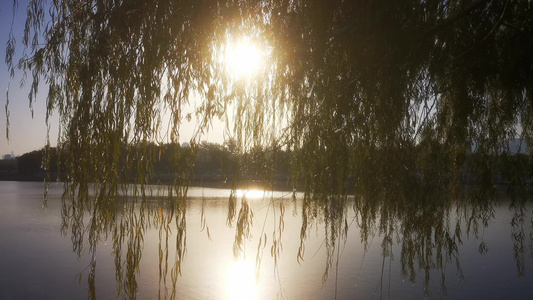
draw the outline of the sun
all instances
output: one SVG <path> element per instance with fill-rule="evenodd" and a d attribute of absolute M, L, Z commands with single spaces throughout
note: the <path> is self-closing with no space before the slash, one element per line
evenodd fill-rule
<path fill-rule="evenodd" d="M 227 46 L 225 56 L 225 61 L 226 67 L 230 74 L 238 78 L 248 78 L 254 74 L 259 68 L 261 64 L 262 54 L 258 46 L 248 38 L 243 38 L 234 43 L 229 43 Z"/>

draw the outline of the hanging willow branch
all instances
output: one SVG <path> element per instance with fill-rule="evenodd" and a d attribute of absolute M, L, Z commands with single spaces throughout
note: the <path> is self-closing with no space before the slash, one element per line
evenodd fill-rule
<path fill-rule="evenodd" d="M 135 270 L 140 258 L 144 231 L 148 226 L 146 208 L 147 185 L 153 178 L 154 164 L 166 155 L 171 157 L 172 184 L 160 205 L 169 208 L 170 216 L 151 215 L 163 238 L 173 219 L 177 228 L 178 253 L 171 276 L 175 284 L 185 245 L 185 203 L 197 139 L 190 148 L 179 147 L 180 131 L 187 105 L 197 108 L 192 114 L 198 118 L 198 136 L 209 129 L 210 121 L 221 118 L 234 142 L 237 156 L 256 148 L 291 152 L 292 185 L 305 191 L 301 238 L 303 246 L 309 224 L 322 216 L 328 229 L 328 267 L 332 261 L 346 217 L 347 193 L 380 200 L 366 212 L 362 203 L 355 209 L 368 224 L 379 210 L 383 222 L 380 228 L 390 239 L 395 222 L 400 222 L 404 237 L 428 239 L 429 232 L 419 232 L 408 223 L 420 216 L 408 213 L 402 207 L 424 208 L 429 198 L 444 203 L 437 211 L 447 216 L 449 197 L 454 198 L 457 185 L 469 177 L 492 187 L 491 171 L 498 167 L 498 153 L 510 153 L 505 141 L 518 137 L 533 145 L 533 39 L 533 8 L 525 1 L 372 1 L 368 2 L 275 0 L 269 1 L 213 1 L 30 0 L 23 39 L 26 54 L 14 65 L 14 35 L 8 37 L 6 60 L 12 78 L 16 66 L 31 75 L 30 106 L 43 79 L 48 88 L 46 117 L 58 112 L 60 120 L 59 150 L 67 182 L 63 204 L 64 230 L 72 233 L 74 249 L 79 253 L 86 237 L 93 252 L 102 234 L 113 233 L 119 295 L 125 286 L 129 297 L 136 295 Z M 251 77 L 239 80 L 227 72 L 223 56 L 229 44 L 246 35 L 267 53 L 261 68 Z M 238 217 L 235 198 L 230 199 L 228 223 L 237 218 L 236 252 L 246 236 L 251 214 L 244 201 Z M 442 223 L 444 219 L 431 215 L 443 238 L 436 241 L 438 248 L 454 253 L 456 236 Z M 413 256 L 417 249 L 407 247 L 405 259 L 411 267 L 416 259 L 430 269 L 429 256 Z M 133 204 L 119 202 L 125 183 L 135 183 Z M 167 241 L 160 245 L 160 263 L 167 260 Z M 122 243 L 127 243 L 126 271 L 122 270 Z M 235 179 L 242 173 L 245 164 L 237 164 Z M 520 183 L 518 171 L 510 176 Z M 273 168 L 275 164 L 275 159 L 265 160 Z M 384 252 L 390 252 L 390 245 L 383 245 Z M 166 266 L 159 273 L 166 277 Z"/>

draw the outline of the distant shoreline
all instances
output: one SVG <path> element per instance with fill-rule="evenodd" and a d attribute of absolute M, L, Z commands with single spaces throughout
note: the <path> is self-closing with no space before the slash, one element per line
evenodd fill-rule
<path fill-rule="evenodd" d="M 236 182 L 231 182 L 227 180 L 224 180 L 217 178 L 204 177 L 202 177 L 190 180 L 188 187 L 196 187 L 230 189 L 234 188 L 239 189 L 258 189 L 265 190 L 288 191 L 292 191 L 293 187 L 288 180 L 275 180 L 271 182 L 267 180 L 246 179 Z M 42 182 L 46 181 L 47 177 L 46 173 L 28 174 L 20 174 L 17 172 L 12 172 L 8 173 L 4 172 L 0 172 L 0 181 L 31 182 Z M 173 182 L 169 180 L 157 180 L 148 181 L 147 185 L 169 185 Z M 49 182 L 63 182 L 66 180 L 57 180 L 57 174 L 50 174 L 48 178 L 50 178 Z M 135 184 L 135 182 L 129 182 L 129 184 Z"/>

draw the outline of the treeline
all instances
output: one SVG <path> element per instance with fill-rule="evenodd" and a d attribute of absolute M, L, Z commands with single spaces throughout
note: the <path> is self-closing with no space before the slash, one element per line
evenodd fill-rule
<path fill-rule="evenodd" d="M 235 186 L 245 184 L 270 184 L 274 183 L 281 187 L 289 184 L 290 155 L 288 151 L 267 149 L 258 147 L 245 152 L 239 151 L 235 143 L 230 141 L 223 145 L 206 142 L 184 146 L 177 144 L 170 144 L 158 145 L 154 144 L 121 146 L 127 150 L 121 152 L 119 160 L 115 164 L 114 172 L 116 176 L 133 183 L 146 183 L 155 184 L 182 183 L 186 184 Z M 70 157 L 56 147 L 32 151 L 16 158 L 18 168 L 12 168 L 10 174 L 4 173 L 1 179 L 6 180 L 38 181 L 47 179 L 53 181 L 69 181 L 67 171 L 74 160 L 83 160 L 83 157 Z M 95 172 L 87 175 L 92 180 L 97 182 L 103 176 Z M 152 165 L 150 171 L 146 174 L 141 174 L 142 164 Z M 102 156 L 102 164 L 106 158 Z"/>
<path fill-rule="evenodd" d="M 215 186 L 234 187 L 250 184 L 280 188 L 306 188 L 298 185 L 304 182 L 311 183 L 315 190 L 351 191 L 362 185 L 365 189 L 376 190 L 384 182 L 403 181 L 410 183 L 405 186 L 422 185 L 431 188 L 447 186 L 451 183 L 518 184 L 530 183 L 533 172 L 533 164 L 530 156 L 525 154 L 511 154 L 487 155 L 486 153 L 466 152 L 451 159 L 441 153 L 446 151 L 441 144 L 434 142 L 423 142 L 409 150 L 404 151 L 379 149 L 367 153 L 360 158 L 346 174 L 340 174 L 331 166 L 336 166 L 340 169 L 345 160 L 337 155 L 317 154 L 314 161 L 323 161 L 323 167 L 309 168 L 305 147 L 297 151 L 257 147 L 242 152 L 233 140 L 222 144 L 205 142 L 184 146 L 177 144 L 169 144 L 123 145 L 118 161 L 107 164 L 115 166 L 110 172 L 127 182 L 157 184 L 190 184 L 200 186 Z M 82 160 L 86 158 L 69 156 L 56 148 L 43 149 L 23 154 L 4 166 L 0 163 L 0 180 L 42 181 L 46 179 L 52 181 L 69 181 L 68 173 L 72 176 L 78 176 L 72 166 L 78 164 L 73 160 Z M 101 182 L 109 177 L 97 173 L 98 168 L 94 168 L 93 173 L 83 175 L 93 182 Z M 139 171 L 146 166 L 151 166 L 148 173 Z M 114 159 L 102 157 L 91 161 Z"/>

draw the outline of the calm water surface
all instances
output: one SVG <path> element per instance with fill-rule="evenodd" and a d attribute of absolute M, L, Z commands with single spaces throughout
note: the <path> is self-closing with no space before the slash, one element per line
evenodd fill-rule
<path fill-rule="evenodd" d="M 267 299 L 275 299 L 279 296 L 289 299 L 353 299 L 436 299 L 440 298 L 459 299 L 533 299 L 533 259 L 526 257 L 526 275 L 518 279 L 509 224 L 512 216 L 507 204 L 495 207 L 495 217 L 481 235 L 490 250 L 481 256 L 479 252 L 480 240 L 464 238 L 459 250 L 463 279 L 458 278 L 455 263 L 449 263 L 444 270 L 446 293 L 442 290 L 440 270 L 431 274 L 429 295 L 424 295 L 424 272 L 420 272 L 414 284 L 401 275 L 400 246 L 396 242 L 392 257 L 383 258 L 381 247 L 382 238 L 378 233 L 370 238 L 368 250 L 363 248 L 356 220 L 350 225 L 346 241 L 342 241 L 333 268 L 324 284 L 323 279 L 326 262 L 323 226 L 318 225 L 309 230 L 309 236 L 305 243 L 304 261 L 300 263 L 296 260 L 300 243 L 301 201 L 292 202 L 290 194 L 278 193 L 273 194 L 276 205 L 269 205 L 271 197 L 248 195 L 254 214 L 251 240 L 246 241 L 243 257 L 234 259 L 233 248 L 235 228 L 227 225 L 227 190 L 205 189 L 192 189 L 188 194 L 205 199 L 205 214 L 210 237 L 201 225 L 202 200 L 196 198 L 188 201 L 187 218 L 187 247 L 185 260 L 177 286 L 177 299 Z M 77 299 L 88 298 L 87 269 L 90 259 L 86 252 L 79 259 L 73 251 L 70 236 L 61 236 L 61 201 L 62 185 L 51 184 L 47 209 L 42 208 L 43 183 L 0 182 L 0 299 Z M 138 279 L 139 287 L 138 299 L 154 299 L 160 292 L 163 297 L 170 295 L 170 275 L 166 287 L 159 284 L 158 229 L 150 229 L 144 237 L 144 246 Z M 115 298 L 116 290 L 114 262 L 111 242 L 104 240 L 97 247 L 96 295 L 100 299 Z M 279 201 L 285 205 L 284 230 L 281 236 L 283 248 L 276 268 L 270 254 L 271 239 L 279 220 Z M 259 238 L 267 234 L 268 243 L 263 252 L 259 279 L 256 285 L 254 269 Z"/>

